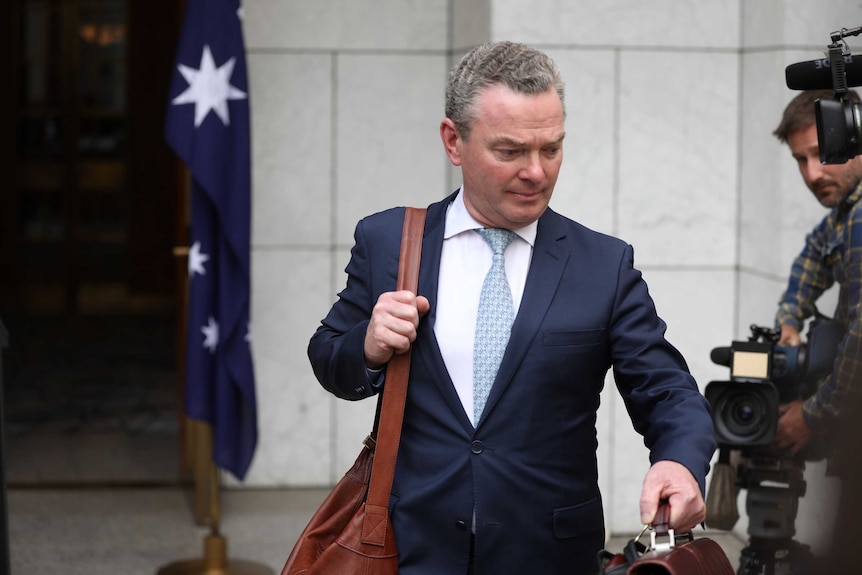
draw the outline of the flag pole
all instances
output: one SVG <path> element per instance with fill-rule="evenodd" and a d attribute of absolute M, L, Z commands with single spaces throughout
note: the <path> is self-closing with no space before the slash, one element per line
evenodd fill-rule
<path fill-rule="evenodd" d="M 227 546 L 227 539 L 220 531 L 220 496 L 219 471 L 212 458 L 212 427 L 201 422 L 195 422 L 197 429 L 195 435 L 198 439 L 195 451 L 195 476 L 196 495 L 204 491 L 208 500 L 210 533 L 203 538 L 203 558 L 181 560 L 170 563 L 157 570 L 157 575 L 274 575 L 273 570 L 262 564 L 246 560 L 228 559 Z"/>
<path fill-rule="evenodd" d="M 185 456 L 180 464 L 182 470 L 187 469 L 191 471 L 193 483 L 194 520 L 199 524 L 209 524 L 210 532 L 203 540 L 204 553 L 202 558 L 174 561 L 162 567 L 157 571 L 157 575 L 273 575 L 273 571 L 264 565 L 244 560 L 229 560 L 227 554 L 227 540 L 220 532 L 221 517 L 219 476 L 218 469 L 213 460 L 213 440 L 212 427 L 205 422 L 182 415 L 181 428 L 185 430 Z M 188 257 L 189 247 L 175 247 L 173 253 L 178 259 Z M 185 382 L 185 362 L 179 361 L 178 372 L 180 387 Z M 187 300 L 188 288 L 187 275 L 181 273 L 179 277 Z M 188 177 L 184 178 L 188 190 Z"/>

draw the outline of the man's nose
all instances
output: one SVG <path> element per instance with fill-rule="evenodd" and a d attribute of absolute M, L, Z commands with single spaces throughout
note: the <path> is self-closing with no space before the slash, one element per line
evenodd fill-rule
<path fill-rule="evenodd" d="M 522 179 L 534 182 L 539 182 L 543 180 L 545 176 L 545 171 L 544 166 L 538 153 L 529 153 L 524 155 L 524 163 L 518 176 Z"/>
<path fill-rule="evenodd" d="M 825 173 L 824 170 L 824 166 L 820 160 L 819 152 L 809 155 L 806 165 L 810 181 L 814 182 L 823 177 Z"/>

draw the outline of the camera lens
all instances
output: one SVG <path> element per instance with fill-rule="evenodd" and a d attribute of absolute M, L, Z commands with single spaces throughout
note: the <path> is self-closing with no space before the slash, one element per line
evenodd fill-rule
<path fill-rule="evenodd" d="M 728 428 L 739 437 L 750 437 L 759 433 L 759 429 L 764 422 L 765 410 L 766 406 L 762 397 L 748 390 L 741 390 L 739 394 L 734 397 L 728 397 L 724 409 Z"/>
<path fill-rule="evenodd" d="M 704 392 L 713 410 L 713 416 L 717 441 L 723 445 L 746 447 L 770 444 L 774 440 L 777 421 L 779 398 L 777 388 L 770 382 L 737 382 L 711 382 Z"/>
<path fill-rule="evenodd" d="M 751 401 L 746 398 L 737 402 L 736 404 L 732 406 L 732 417 L 735 422 L 743 426 L 750 425 L 755 418 L 758 410 L 752 405 Z"/>
<path fill-rule="evenodd" d="M 862 108 L 859 103 L 840 99 L 820 98 L 815 103 L 816 125 L 821 162 L 825 164 L 841 164 L 862 153 Z"/>

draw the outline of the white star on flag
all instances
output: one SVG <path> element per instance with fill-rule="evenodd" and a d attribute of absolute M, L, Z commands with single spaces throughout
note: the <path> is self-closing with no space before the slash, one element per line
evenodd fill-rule
<path fill-rule="evenodd" d="M 209 350 L 211 354 L 215 352 L 218 343 L 219 335 L 219 325 L 211 315 L 207 325 L 201 328 L 201 332 L 204 334 L 205 338 L 203 345 L 203 347 Z"/>
<path fill-rule="evenodd" d="M 196 273 L 204 276 L 206 272 L 204 265 L 209 259 L 209 255 L 201 252 L 201 246 L 199 241 L 196 241 L 191 247 L 188 256 L 188 274 L 190 278 Z"/>
<path fill-rule="evenodd" d="M 195 107 L 195 127 L 199 127 L 210 110 L 214 111 L 225 126 L 230 124 L 227 100 L 247 99 L 247 94 L 230 84 L 230 80 L 236 60 L 233 56 L 219 67 L 216 67 L 209 45 L 204 45 L 199 70 L 178 63 L 177 68 L 189 85 L 187 89 L 171 101 L 175 105 L 193 103 Z"/>

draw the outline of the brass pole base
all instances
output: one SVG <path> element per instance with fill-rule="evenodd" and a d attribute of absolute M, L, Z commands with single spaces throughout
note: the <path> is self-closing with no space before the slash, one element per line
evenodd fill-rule
<path fill-rule="evenodd" d="M 156 575 L 273 575 L 273 570 L 261 564 L 242 560 L 227 560 L 227 540 L 221 535 L 207 535 L 204 542 L 204 559 L 185 560 L 173 562 L 159 569 Z"/>

